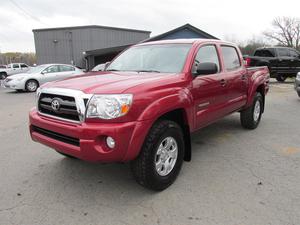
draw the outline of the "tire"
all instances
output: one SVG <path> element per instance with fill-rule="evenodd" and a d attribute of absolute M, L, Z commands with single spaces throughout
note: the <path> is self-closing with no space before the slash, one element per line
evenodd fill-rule
<path fill-rule="evenodd" d="M 68 158 L 73 159 L 78 159 L 76 157 L 63 153 L 56 150 L 56 152 Z"/>
<path fill-rule="evenodd" d="M 25 84 L 25 88 L 27 92 L 35 92 L 39 86 L 38 82 L 35 80 L 28 80 Z"/>
<path fill-rule="evenodd" d="M 288 78 L 282 75 L 278 74 L 276 77 L 276 80 L 279 82 L 283 82 Z"/>
<path fill-rule="evenodd" d="M 264 104 L 263 102 L 263 98 L 261 94 L 257 92 L 254 98 L 253 103 L 250 107 L 242 111 L 241 110 L 240 117 L 241 124 L 244 128 L 249 129 L 255 129 L 259 125 L 263 111 Z"/>
<path fill-rule="evenodd" d="M 0 81 L 2 78 L 2 80 L 6 79 L 7 75 L 5 72 L 1 72 L 0 75 Z"/>
<path fill-rule="evenodd" d="M 139 155 L 135 160 L 131 162 L 131 169 L 134 177 L 137 182 L 141 185 L 149 189 L 157 191 L 161 191 L 165 189 L 171 185 L 176 179 L 181 169 L 182 164 L 184 155 L 184 138 L 182 130 L 178 124 L 172 121 L 164 120 L 158 120 L 153 126 L 149 132 L 142 147 L 141 151 Z M 177 145 L 177 158 L 175 151 Z M 165 147 L 170 143 L 170 148 Z M 171 156 L 167 154 L 173 155 L 173 159 L 170 159 Z M 169 169 L 168 171 L 167 166 L 164 165 L 169 165 Z M 163 147 L 161 151 L 159 147 Z"/>

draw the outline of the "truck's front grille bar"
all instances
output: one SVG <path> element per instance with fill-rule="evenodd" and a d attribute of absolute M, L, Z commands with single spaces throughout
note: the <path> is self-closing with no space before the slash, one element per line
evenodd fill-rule
<path fill-rule="evenodd" d="M 56 140 L 59 141 L 76 146 L 80 147 L 80 143 L 79 139 L 68 136 L 61 134 L 48 130 L 35 126 L 32 125 L 32 129 L 33 131 L 38 133 L 42 135 Z"/>
<path fill-rule="evenodd" d="M 64 96 L 55 94 L 41 93 L 38 104 L 38 109 L 41 113 L 46 114 L 53 116 L 54 116 L 69 120 L 78 121 L 80 120 L 79 117 L 77 110 L 76 102 L 74 97 Z M 59 104 L 58 108 L 56 111 L 52 106 L 52 104 L 55 99 Z"/>

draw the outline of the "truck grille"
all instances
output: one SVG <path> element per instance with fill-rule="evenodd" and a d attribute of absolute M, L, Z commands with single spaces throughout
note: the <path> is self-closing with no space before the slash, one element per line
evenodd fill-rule
<path fill-rule="evenodd" d="M 75 100 L 75 98 L 73 97 L 58 95 L 55 94 L 41 93 L 38 103 L 38 109 L 41 113 L 57 117 L 64 119 L 75 121 L 80 121 Z"/>

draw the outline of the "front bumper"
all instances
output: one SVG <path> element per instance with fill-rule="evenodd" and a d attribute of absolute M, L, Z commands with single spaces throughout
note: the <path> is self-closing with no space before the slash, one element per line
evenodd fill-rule
<path fill-rule="evenodd" d="M 103 162 L 124 162 L 132 160 L 138 155 L 148 131 L 153 123 L 150 120 L 119 123 L 88 123 L 76 124 L 55 119 L 40 115 L 35 108 L 30 111 L 30 132 L 32 140 L 39 142 L 52 148 L 58 151 L 86 161 Z M 106 144 L 106 137 L 108 136 L 113 137 L 116 143 L 115 147 L 111 150 Z M 44 131 L 46 132 L 40 132 L 40 130 Z M 73 141 L 66 141 L 69 139 Z"/>
<path fill-rule="evenodd" d="M 22 81 L 12 80 L 8 82 L 5 80 L 4 79 L 3 86 L 6 88 L 8 88 L 16 90 L 24 90 L 25 86 L 24 82 Z"/>

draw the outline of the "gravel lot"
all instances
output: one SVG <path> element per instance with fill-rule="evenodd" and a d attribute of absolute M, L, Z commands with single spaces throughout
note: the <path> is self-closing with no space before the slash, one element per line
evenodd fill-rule
<path fill-rule="evenodd" d="M 191 163 L 185 163 L 177 180 L 171 187 L 160 193 L 149 191 L 136 184 L 131 176 L 128 164 L 92 164 L 76 160 L 66 159 L 47 147 L 31 141 L 28 132 L 28 111 L 35 103 L 35 95 L 28 93 L 20 93 L 0 88 L 0 199 L 0 225 L 14 225 L 68 225 L 97 225 L 141 224 L 182 225 L 196 224 L 211 225 L 298 225 L 300 221 L 300 137 L 300 101 L 291 83 L 280 84 L 272 82 L 271 90 L 267 98 L 266 110 L 259 128 L 253 131 L 244 130 L 240 127 L 239 114 L 232 115 L 200 131 L 193 135 L 193 158 Z"/>

